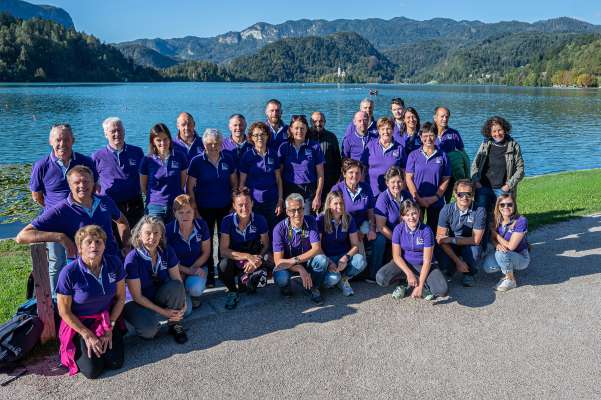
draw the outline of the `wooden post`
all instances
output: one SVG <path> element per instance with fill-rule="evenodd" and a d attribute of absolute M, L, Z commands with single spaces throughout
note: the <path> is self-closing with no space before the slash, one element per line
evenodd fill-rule
<path fill-rule="evenodd" d="M 41 336 L 41 342 L 45 343 L 50 340 L 56 339 L 56 332 L 53 305 L 51 295 L 49 276 L 47 251 L 45 243 L 37 243 L 30 246 L 32 261 L 34 284 L 34 291 L 37 302 L 37 310 L 38 316 L 43 323 L 43 330 Z"/>

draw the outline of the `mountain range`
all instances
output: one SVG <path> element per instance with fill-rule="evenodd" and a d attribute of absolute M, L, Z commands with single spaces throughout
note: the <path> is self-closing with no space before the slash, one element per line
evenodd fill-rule
<path fill-rule="evenodd" d="M 17 18 L 27 20 L 35 17 L 56 22 L 67 28 L 75 28 L 73 21 L 68 12 L 61 8 L 48 5 L 37 5 L 19 0 L 0 0 L 0 13 L 5 12 Z"/>

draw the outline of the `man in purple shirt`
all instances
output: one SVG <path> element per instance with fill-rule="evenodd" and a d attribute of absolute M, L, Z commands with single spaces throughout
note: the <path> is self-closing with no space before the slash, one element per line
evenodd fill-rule
<path fill-rule="evenodd" d="M 247 123 L 245 117 L 241 114 L 233 114 L 229 120 L 228 126 L 231 134 L 230 137 L 224 139 L 222 146 L 222 152 L 229 154 L 238 167 L 240 160 L 244 153 L 252 148 L 252 145 L 247 141 L 246 130 Z"/>
<path fill-rule="evenodd" d="M 403 116 L 405 108 L 405 104 L 402 98 L 393 98 L 391 101 L 391 112 L 393 119 L 394 124 L 393 133 L 393 139 L 402 144 L 403 144 L 402 135 L 405 129 L 405 125 L 404 123 Z"/>
<path fill-rule="evenodd" d="M 374 108 L 374 101 L 368 98 L 364 98 L 360 103 L 359 110 L 366 113 L 368 118 L 367 127 L 366 129 L 369 134 L 373 136 L 377 136 L 378 132 L 377 130 L 376 123 L 373 116 Z M 353 132 L 355 124 L 355 120 L 350 122 L 345 131 L 345 137 Z"/>
<path fill-rule="evenodd" d="M 63 245 L 69 258 L 74 258 L 78 252 L 74 242 L 74 236 L 78 229 L 87 225 L 99 225 L 107 235 L 105 254 L 118 255 L 118 248 L 113 233 L 111 221 L 115 221 L 123 247 L 123 254 L 127 254 L 130 249 L 130 232 L 127 220 L 114 203 L 108 196 L 94 196 L 94 183 L 92 171 L 86 166 L 79 165 L 72 168 L 67 175 L 71 195 L 51 208 L 46 210 L 20 231 L 15 240 L 21 244 L 28 244 L 42 242 L 57 242 Z M 58 277 L 63 265 L 57 266 L 55 263 L 55 269 L 49 269 L 51 289 L 54 294 Z"/>
<path fill-rule="evenodd" d="M 187 158 L 189 162 L 197 155 L 204 151 L 204 146 L 201 138 L 197 133 L 195 129 L 196 124 L 192 115 L 187 112 L 182 112 L 178 117 L 176 123 L 178 133 L 173 142 L 173 149 L 182 152 Z"/>
<path fill-rule="evenodd" d="M 98 180 L 94 162 L 89 158 L 79 153 L 73 152 L 72 147 L 75 140 L 71 126 L 67 124 L 56 124 L 51 129 L 49 136 L 49 143 L 52 149 L 50 154 L 35 162 L 33 166 L 30 181 L 30 189 L 33 200 L 47 210 L 51 208 L 68 197 L 70 191 L 66 176 L 68 171 L 76 165 L 85 165 L 93 171 L 94 181 Z M 51 278 L 51 288 L 54 288 L 55 281 L 58 277 L 59 272 L 66 263 L 65 249 L 60 243 L 53 241 L 48 241 L 47 246 L 48 254 L 49 272 L 54 281 Z"/>
<path fill-rule="evenodd" d="M 377 133 L 370 133 L 368 130 L 369 117 L 367 113 L 363 111 L 360 111 L 355 114 L 353 121 L 353 125 L 343 139 L 342 146 L 342 158 L 351 158 L 355 160 L 360 161 L 364 150 L 370 140 L 377 140 Z"/>
<path fill-rule="evenodd" d="M 144 154 L 143 150 L 136 146 L 125 143 L 125 130 L 121 119 L 114 117 L 108 117 L 102 124 L 105 136 L 108 142 L 106 146 L 93 153 L 92 158 L 98 171 L 101 190 L 99 194 L 110 196 L 127 219 L 130 226 L 134 226 L 144 214 L 144 206 L 140 188 L 139 167 Z"/>
<path fill-rule="evenodd" d="M 288 126 L 282 121 L 282 105 L 280 101 L 276 99 L 270 99 L 266 104 L 265 112 L 267 119 L 266 123 L 269 128 L 271 135 L 269 146 L 277 151 L 280 145 L 288 139 Z"/>

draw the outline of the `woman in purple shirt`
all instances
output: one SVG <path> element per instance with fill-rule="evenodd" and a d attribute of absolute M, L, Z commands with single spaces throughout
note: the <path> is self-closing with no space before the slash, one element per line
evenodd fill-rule
<path fill-rule="evenodd" d="M 140 167 L 140 184 L 142 192 L 146 195 L 146 214 L 159 217 L 168 223 L 172 218 L 171 208 L 174 198 L 183 192 L 186 181 L 188 160 L 182 152 L 174 150 L 170 132 L 166 125 L 161 122 L 152 127 L 149 138 L 149 154 L 142 159 Z"/>
<path fill-rule="evenodd" d="M 448 289 L 446 280 L 440 270 L 431 266 L 434 250 L 435 240 L 433 232 L 430 227 L 420 222 L 420 208 L 410 200 L 405 200 L 401 206 L 401 215 L 403 222 L 395 227 L 392 238 L 392 245 L 393 261 L 383 266 L 377 273 L 376 280 L 380 286 L 387 286 L 394 282 L 400 282 L 405 276 L 407 284 L 398 285 L 393 294 L 393 298 L 403 298 L 411 287 L 411 298 L 423 298 L 430 300 L 437 296 L 445 296 Z"/>
<path fill-rule="evenodd" d="M 485 259 L 483 263 L 483 268 L 486 272 L 491 273 L 501 271 L 504 275 L 494 289 L 504 292 L 517 287 L 514 271 L 526 269 L 530 262 L 529 245 L 527 239 L 528 223 L 526 218 L 518 213 L 516 202 L 510 194 L 502 194 L 497 198 L 494 210 L 494 217 L 491 229 L 491 242 L 495 247 L 495 251 L 490 253 Z"/>
<path fill-rule="evenodd" d="M 411 152 L 420 148 L 421 146 L 421 141 L 419 136 L 420 118 L 416 109 L 412 107 L 407 107 L 403 112 L 403 119 L 405 130 L 398 138 L 394 138 L 403 146 L 403 148 L 407 157 Z"/>
<path fill-rule="evenodd" d="M 123 333 L 116 322 L 121 316 L 125 300 L 125 275 L 122 262 L 118 257 L 104 254 L 107 235 L 98 225 L 89 225 L 78 230 L 75 236 L 75 242 L 78 249 L 79 257 L 64 267 L 60 273 L 56 289 L 58 310 L 61 317 L 61 322 L 59 331 L 61 362 L 68 368 L 71 376 L 78 371 L 88 378 L 93 379 L 99 376 L 104 369 L 119 369 L 123 364 Z"/>

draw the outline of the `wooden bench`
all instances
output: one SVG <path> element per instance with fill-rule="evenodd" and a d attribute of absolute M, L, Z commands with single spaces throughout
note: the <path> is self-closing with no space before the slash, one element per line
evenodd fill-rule
<path fill-rule="evenodd" d="M 48 260 L 47 251 L 45 243 L 38 243 L 30 245 L 34 283 L 34 291 L 37 302 L 37 310 L 38 316 L 43 323 L 43 330 L 41 336 L 41 342 L 44 343 L 56 339 L 56 329 L 54 315 L 53 304 L 51 295 L 48 266 Z"/>

